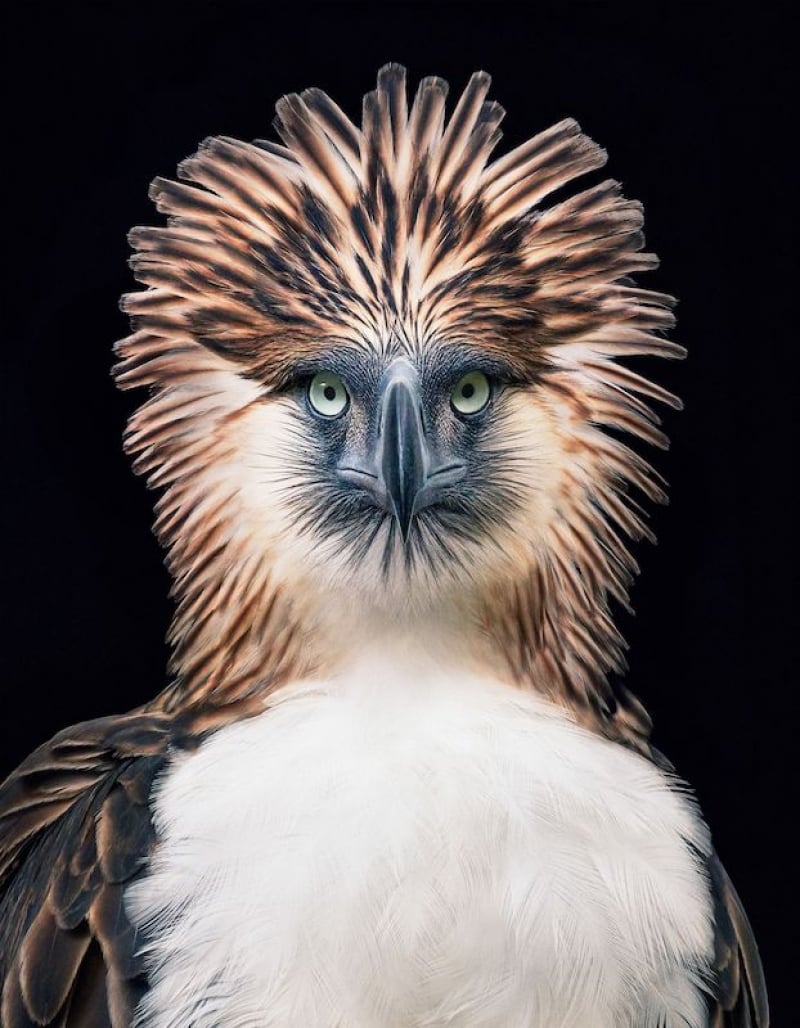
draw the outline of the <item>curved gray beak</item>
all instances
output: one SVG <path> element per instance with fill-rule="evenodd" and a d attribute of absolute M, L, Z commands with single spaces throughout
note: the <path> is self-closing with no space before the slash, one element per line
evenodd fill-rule
<path fill-rule="evenodd" d="M 378 504 L 395 517 L 404 541 L 408 540 L 413 519 L 418 512 L 435 501 L 444 487 L 460 480 L 466 474 L 463 462 L 455 460 L 436 466 L 426 430 L 420 385 L 416 371 L 406 361 L 398 361 L 388 372 L 382 384 L 379 399 L 375 442 L 371 453 L 364 455 L 365 460 L 340 466 L 337 471 L 343 480 L 370 493 Z"/>
<path fill-rule="evenodd" d="M 379 478 L 404 539 L 408 538 L 409 529 L 416 510 L 417 499 L 426 483 L 430 459 L 422 417 L 420 392 L 417 383 L 404 374 L 394 374 L 386 383 L 383 393 L 379 433 Z"/>

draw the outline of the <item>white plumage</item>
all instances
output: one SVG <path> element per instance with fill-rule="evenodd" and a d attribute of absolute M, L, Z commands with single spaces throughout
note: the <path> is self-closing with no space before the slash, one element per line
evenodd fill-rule
<path fill-rule="evenodd" d="M 154 983 L 138 1022 L 151 1028 L 268 1028 L 702 1028 L 708 1015 L 698 987 L 712 954 L 710 897 L 701 864 L 709 849 L 707 830 L 685 788 L 642 757 L 578 727 L 557 707 L 488 679 L 448 674 L 430 663 L 391 651 L 369 658 L 330 681 L 301 681 L 279 692 L 264 715 L 221 729 L 194 754 L 177 756 L 156 793 L 156 826 L 162 842 L 150 873 L 128 896 L 128 913 L 152 941 L 147 957 Z"/>

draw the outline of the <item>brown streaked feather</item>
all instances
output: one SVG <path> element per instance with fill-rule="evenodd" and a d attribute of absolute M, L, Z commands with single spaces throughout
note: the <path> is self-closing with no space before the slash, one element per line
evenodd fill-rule
<path fill-rule="evenodd" d="M 68 1028 L 129 1028 L 135 1003 L 143 987 L 142 968 L 134 952 L 134 935 L 122 908 L 122 889 L 141 872 L 155 840 L 148 805 L 153 778 L 162 765 L 173 735 L 170 721 L 160 715 L 141 712 L 118 718 L 105 718 L 65 730 L 34 752 L 0 787 L 0 1006 L 4 1028 L 32 1025 Z"/>
<path fill-rule="evenodd" d="M 714 1003 L 710 1013 L 710 1028 L 769 1028 L 770 1020 L 765 980 L 757 947 L 752 930 L 740 900 L 724 868 L 716 855 L 712 854 L 709 864 L 710 879 L 715 907 L 716 947 L 714 971 L 716 975 Z"/>
<path fill-rule="evenodd" d="M 332 202 L 340 214 L 346 213 L 356 198 L 357 180 L 353 169 L 336 147 L 331 145 L 330 137 L 323 131 L 301 96 L 289 95 L 282 98 L 276 106 L 277 116 L 273 124 L 280 136 L 306 166 L 316 168 L 320 176 L 330 187 L 325 193 L 325 201 Z"/>
<path fill-rule="evenodd" d="M 311 88 L 303 91 L 301 98 L 318 124 L 351 167 L 356 168 L 360 160 L 360 133 L 336 103 L 319 88 Z"/>
<path fill-rule="evenodd" d="M 455 173 L 463 173 L 462 165 L 464 148 L 475 130 L 484 108 L 484 102 L 491 84 L 491 77 L 484 72 L 476 72 L 471 77 L 450 118 L 437 154 L 438 166 L 436 170 L 436 179 L 442 191 L 447 192 L 452 186 Z"/>

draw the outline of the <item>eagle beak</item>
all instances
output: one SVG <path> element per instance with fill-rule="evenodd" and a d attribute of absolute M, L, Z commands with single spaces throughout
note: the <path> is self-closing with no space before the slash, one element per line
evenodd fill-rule
<path fill-rule="evenodd" d="M 378 438 L 379 456 L 378 463 L 379 481 L 402 533 L 403 539 L 407 540 L 412 520 L 417 510 L 417 501 L 427 481 L 430 458 L 422 415 L 422 402 L 418 383 L 403 369 L 397 369 L 384 385 Z"/>
<path fill-rule="evenodd" d="M 389 370 L 381 386 L 378 404 L 377 426 L 374 447 L 368 455 L 349 454 L 347 461 L 336 469 L 341 480 L 370 494 L 378 506 L 392 514 L 396 520 L 404 541 L 408 541 L 412 523 L 418 512 L 436 502 L 445 488 L 463 479 L 466 471 L 464 462 L 460 460 L 436 461 L 426 431 L 421 390 L 417 374 L 413 367 L 405 361 L 397 361 Z"/>

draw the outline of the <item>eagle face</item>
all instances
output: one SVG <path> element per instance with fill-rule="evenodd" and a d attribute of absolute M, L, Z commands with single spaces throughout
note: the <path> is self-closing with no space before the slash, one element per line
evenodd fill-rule
<path fill-rule="evenodd" d="M 518 476 L 527 452 L 535 452 L 535 439 L 513 445 L 513 390 L 523 385 L 514 381 L 514 370 L 469 344 L 411 344 L 400 339 L 371 354 L 347 345 L 323 353 L 317 361 L 296 366 L 282 394 L 291 402 L 297 442 L 285 455 L 288 486 L 278 500 L 290 521 L 295 521 L 328 561 L 339 557 L 339 573 L 349 579 L 359 576 L 358 591 L 364 591 L 359 568 L 368 565 L 368 592 L 385 589 L 394 580 L 411 596 L 423 585 L 447 579 L 449 588 L 464 589 L 478 573 L 503 558 L 497 540 L 523 528 L 530 499 Z"/>
<path fill-rule="evenodd" d="M 320 353 L 287 365 L 284 377 L 251 412 L 249 432 L 237 425 L 233 446 L 238 466 L 232 476 L 241 482 L 242 534 L 258 538 L 272 565 L 291 578 L 293 592 L 412 618 L 449 608 L 460 609 L 493 585 L 513 580 L 544 542 L 568 455 L 559 437 L 557 412 L 548 409 L 533 378 L 524 379 L 516 369 L 472 340 L 416 340 L 408 334 L 396 333 L 376 347 L 345 341 L 323 347 Z"/>

